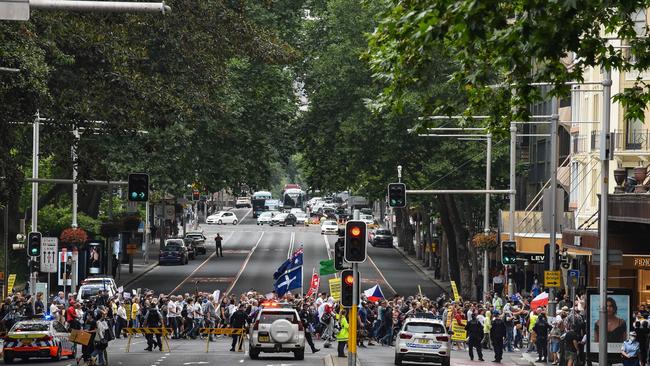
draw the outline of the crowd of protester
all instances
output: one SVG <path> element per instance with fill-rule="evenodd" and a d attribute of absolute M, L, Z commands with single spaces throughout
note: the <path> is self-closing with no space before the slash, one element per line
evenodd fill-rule
<path fill-rule="evenodd" d="M 339 356 L 344 357 L 350 328 L 345 310 L 325 292 L 310 297 L 288 294 L 279 299 L 273 293 L 265 294 L 252 290 L 238 296 L 234 295 L 219 296 L 218 292 L 170 295 L 145 290 L 137 293 L 123 293 L 110 297 L 104 291 L 87 301 L 76 301 L 76 293 L 65 296 L 61 291 L 50 300 L 47 309 L 40 293 L 34 298 L 18 292 L 5 299 L 0 308 L 0 326 L 5 332 L 19 319 L 47 314 L 70 329 L 78 329 L 90 332 L 93 338 L 89 345 L 82 347 L 81 357 L 86 361 L 97 355 L 99 364 L 103 364 L 102 352 L 111 340 L 125 336 L 124 328 L 167 328 L 170 339 L 203 339 L 211 342 L 218 336 L 199 333 L 199 328 L 246 328 L 255 318 L 262 307 L 269 301 L 281 301 L 292 305 L 298 311 L 306 333 L 306 340 L 312 352 L 318 352 L 313 340 L 323 340 L 323 347 L 329 348 L 336 342 Z M 532 295 L 501 296 L 499 292 L 493 292 L 483 301 L 455 301 L 443 295 L 434 300 L 423 296 L 394 296 L 390 298 L 369 300 L 363 295 L 359 307 L 357 322 L 359 347 L 380 346 L 394 346 L 395 336 L 406 318 L 414 316 L 438 317 L 451 330 L 454 325 L 466 328 L 465 338 L 454 337 L 453 348 L 458 351 L 467 350 L 471 359 L 483 360 L 483 350 L 490 349 L 494 354 L 494 362 L 500 362 L 505 352 L 537 352 L 537 362 L 550 362 L 554 365 L 580 366 L 585 364 L 586 323 L 584 295 L 569 300 L 568 295 L 562 293 L 557 303 L 556 316 L 550 318 L 546 306 L 531 307 Z M 645 366 L 648 356 L 649 330 L 646 309 L 642 306 L 635 314 L 635 321 L 620 353 L 626 366 Z M 146 334 L 147 346 L 145 351 L 163 350 L 161 335 Z M 239 337 L 233 335 L 230 351 L 236 351 Z"/>

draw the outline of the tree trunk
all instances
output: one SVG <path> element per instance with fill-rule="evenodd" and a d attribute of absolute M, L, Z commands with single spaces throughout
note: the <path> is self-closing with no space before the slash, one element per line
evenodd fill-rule
<path fill-rule="evenodd" d="M 456 257 L 458 269 L 458 285 L 461 295 L 465 298 L 469 298 L 471 294 L 471 267 L 470 254 L 467 246 L 469 234 L 459 213 L 455 198 L 450 195 L 445 195 L 445 200 L 447 204 L 449 215 L 450 215 L 449 219 L 454 228 Z"/>
<path fill-rule="evenodd" d="M 459 283 L 460 281 L 460 271 L 456 248 L 457 246 L 456 239 L 457 241 L 457 236 L 455 232 L 455 227 L 452 223 L 451 216 L 451 210 L 448 203 L 447 195 L 438 195 L 438 199 L 440 203 L 440 212 L 443 229 L 446 235 L 446 255 L 447 253 L 446 263 L 448 267 L 449 274 L 449 278 Z M 443 260 L 446 260 L 443 252 Z"/>

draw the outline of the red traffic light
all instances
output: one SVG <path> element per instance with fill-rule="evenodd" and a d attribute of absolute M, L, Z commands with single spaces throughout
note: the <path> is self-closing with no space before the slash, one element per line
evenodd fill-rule
<path fill-rule="evenodd" d="M 351 228 L 350 232 L 352 236 L 357 237 L 361 234 L 361 228 L 355 226 Z"/>
<path fill-rule="evenodd" d="M 347 285 L 353 285 L 354 280 L 353 275 L 348 275 L 344 277 L 344 283 Z"/>

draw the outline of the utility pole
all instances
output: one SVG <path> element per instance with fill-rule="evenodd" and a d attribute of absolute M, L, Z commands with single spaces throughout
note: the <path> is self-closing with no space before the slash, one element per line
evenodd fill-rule
<path fill-rule="evenodd" d="M 601 127 L 600 142 L 601 176 L 601 188 L 599 230 L 600 251 L 599 286 L 599 324 L 607 324 L 607 290 L 608 268 L 608 199 L 609 157 L 607 155 L 610 132 L 610 110 L 611 88 L 612 84 L 611 75 L 611 71 L 609 67 L 604 67 L 602 86 L 603 86 L 603 119 Z M 599 347 L 598 362 L 600 366 L 607 365 L 608 352 L 607 351 L 607 327 L 599 326 Z"/>
<path fill-rule="evenodd" d="M 72 152 L 72 161 L 73 165 L 72 180 L 73 180 L 72 187 L 72 222 L 71 226 L 74 228 L 78 228 L 77 214 L 78 210 L 77 183 L 78 167 L 77 162 L 78 158 L 77 151 L 76 152 L 79 142 L 79 130 L 76 124 L 73 132 L 74 138 L 74 142 L 71 148 Z"/>
<path fill-rule="evenodd" d="M 353 288 L 352 305 L 350 309 L 349 316 L 350 335 L 348 345 L 348 366 L 356 366 L 357 358 L 357 321 L 358 315 L 359 293 L 359 274 L 358 263 L 352 263 L 353 277 Z M 359 210 L 354 210 L 353 215 L 353 220 L 359 220 L 360 212 Z M 398 168 L 398 177 L 401 182 L 401 164 Z M 365 241 L 367 246 L 367 238 Z"/>
<path fill-rule="evenodd" d="M 9 205 L 6 201 L 4 208 L 4 220 L 3 224 L 4 230 L 3 236 L 4 236 L 4 270 L 3 293 L 3 299 L 7 297 L 7 291 L 8 271 L 9 273 L 8 264 L 9 242 L 8 236 L 9 232 L 8 233 L 9 217 Z"/>
<path fill-rule="evenodd" d="M 512 241 L 516 241 L 515 236 L 515 227 L 516 223 L 515 216 L 516 183 L 516 148 L 517 128 L 515 123 L 511 121 L 510 128 L 510 179 L 509 186 L 510 190 L 509 195 L 509 239 Z M 511 287 L 507 282 L 506 284 L 509 291 Z"/>
<path fill-rule="evenodd" d="M 486 174 L 486 180 L 485 187 L 488 191 L 491 187 L 491 170 L 492 148 L 492 134 L 488 133 L 486 136 L 487 140 Z M 489 263 L 488 252 L 486 249 L 483 253 L 483 297 L 484 301 L 487 293 L 488 293 L 489 281 Z M 484 234 L 489 236 L 490 228 L 490 194 L 486 192 L 485 199 L 485 213 Z M 497 242 L 500 240 L 497 237 Z"/>
<path fill-rule="evenodd" d="M 557 132 L 559 117 L 558 97 L 553 97 L 551 103 L 552 114 L 551 116 L 550 135 L 551 165 L 550 170 L 551 174 L 550 183 L 550 197 L 551 205 L 550 226 L 549 271 L 555 271 L 556 265 L 556 258 L 555 253 L 556 249 L 557 217 L 557 171 L 558 159 Z M 548 297 L 549 297 L 548 308 L 549 316 L 554 317 L 556 313 L 555 288 L 550 286 Z"/>
<path fill-rule="evenodd" d="M 41 120 L 39 111 L 37 111 L 33 125 L 33 144 L 32 167 L 32 178 L 38 179 L 39 174 L 39 154 L 40 132 L 40 120 Z M 38 232 L 38 182 L 32 182 L 32 203 L 31 232 Z M 33 301 L 35 299 L 36 275 L 35 273 L 31 271 L 31 262 L 28 266 L 29 270 L 29 275 L 30 293 Z M 29 260 L 36 260 L 34 256 L 29 256 Z M 32 306 L 35 306 L 34 301 L 32 302 Z"/>

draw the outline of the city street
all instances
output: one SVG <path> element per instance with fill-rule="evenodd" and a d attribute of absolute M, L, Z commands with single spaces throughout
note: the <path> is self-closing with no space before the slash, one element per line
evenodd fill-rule
<path fill-rule="evenodd" d="M 147 345 L 143 336 L 132 339 L 130 353 L 125 353 L 127 340 L 123 339 L 111 341 L 109 348 L 109 365 L 166 366 L 193 365 L 248 365 L 281 366 L 299 365 L 310 366 L 321 366 L 326 365 L 325 359 L 332 355 L 336 356 L 336 348 L 322 348 L 323 341 L 315 342 L 320 351 L 313 355 L 309 350 L 305 354 L 305 359 L 301 361 L 294 360 L 293 355 L 288 353 L 270 354 L 261 354 L 260 360 L 251 360 L 246 352 L 229 352 L 231 339 L 223 336 L 210 344 L 209 352 L 206 353 L 206 342 L 199 340 L 168 340 L 172 351 L 161 352 L 157 351 L 149 352 L 143 350 Z M 501 364 L 488 362 L 493 359 L 492 351 L 484 350 L 484 357 L 487 362 L 470 361 L 466 351 L 452 351 L 451 365 L 456 366 L 500 365 L 505 366 L 532 366 L 531 357 L 523 358 L 520 352 L 505 353 Z M 362 366 L 385 366 L 394 365 L 394 347 L 370 346 L 366 348 L 358 348 L 359 360 Z M 34 364 L 46 366 L 76 366 L 74 360 L 63 360 L 58 362 L 30 360 L 29 364 Z M 347 365 L 347 360 L 334 357 L 336 361 L 343 362 L 336 365 Z M 418 363 L 404 363 L 404 365 L 423 365 Z M 17 360 L 16 364 L 25 364 Z"/>
<path fill-rule="evenodd" d="M 130 290 L 140 288 L 153 290 L 157 293 L 172 294 L 219 291 L 238 294 L 254 289 L 265 294 L 273 290 L 273 274 L 277 268 L 291 253 L 302 246 L 304 250 L 303 290 L 307 291 L 313 268 L 318 271 L 320 261 L 332 258 L 336 235 L 321 235 L 319 225 L 290 227 L 258 226 L 249 213 L 250 209 L 232 209 L 240 220 L 239 225 L 213 225 L 201 224 L 200 228 L 208 239 L 206 242 L 207 254 L 190 261 L 188 265 L 172 265 L 158 266 L 128 285 L 124 290 Z M 436 298 L 441 290 L 424 277 L 422 273 L 413 267 L 393 248 L 375 248 L 368 245 L 369 260 L 360 265 L 361 281 L 361 289 L 364 290 L 377 284 L 381 286 L 385 296 L 390 297 L 397 293 L 403 295 L 415 295 L 421 289 L 424 294 L 431 298 Z M 223 258 L 215 255 L 214 238 L 218 232 L 223 238 Z M 332 275 L 322 277 L 319 291 L 329 292 L 327 281 Z"/>

